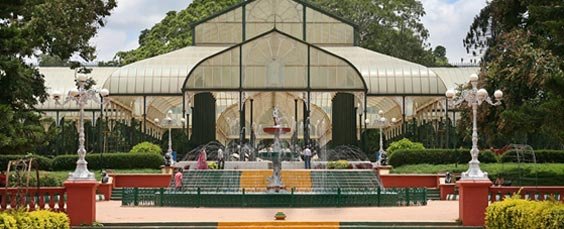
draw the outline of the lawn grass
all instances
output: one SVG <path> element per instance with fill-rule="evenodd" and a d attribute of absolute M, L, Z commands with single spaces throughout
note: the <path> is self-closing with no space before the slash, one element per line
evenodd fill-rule
<path fill-rule="evenodd" d="M 507 181 L 511 181 L 513 185 L 553 185 L 564 186 L 564 164 L 560 163 L 548 164 L 550 163 L 536 164 L 501 163 L 493 163 L 487 164 L 483 164 L 481 164 L 481 168 L 484 172 L 488 172 L 489 178 L 493 181 L 499 176 L 504 178 Z M 441 164 L 437 165 L 425 164 L 418 164 L 416 165 L 406 165 L 395 168 L 392 169 L 391 173 L 402 174 L 406 174 L 410 173 L 417 174 L 431 174 L 451 172 L 452 173 L 460 173 L 465 171 L 469 168 L 467 164 Z"/>

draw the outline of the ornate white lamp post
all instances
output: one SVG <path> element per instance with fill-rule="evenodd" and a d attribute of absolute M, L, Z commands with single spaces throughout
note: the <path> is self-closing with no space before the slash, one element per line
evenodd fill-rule
<path fill-rule="evenodd" d="M 170 109 L 167 113 L 166 117 L 164 119 L 161 124 L 164 126 L 168 127 L 168 146 L 167 153 L 168 155 L 172 155 L 172 143 L 171 130 L 174 123 L 174 121 L 172 117 L 173 112 Z M 155 123 L 159 123 L 161 121 L 157 118 L 154 119 Z M 187 121 L 183 118 L 180 119 L 181 123 L 185 123 Z"/>
<path fill-rule="evenodd" d="M 477 118 L 477 109 L 484 101 L 494 106 L 497 106 L 501 104 L 501 100 L 503 96 L 503 92 L 499 90 L 494 91 L 494 96 L 497 102 L 493 102 L 485 89 L 477 89 L 478 75 L 472 74 L 470 77 L 470 82 L 472 86 L 472 89 L 461 91 L 460 96 L 455 98 L 457 92 L 453 90 L 448 90 L 445 94 L 450 101 L 454 99 L 453 108 L 465 102 L 472 108 L 472 122 L 473 126 L 472 131 L 472 139 L 471 160 L 469 163 L 469 167 L 468 171 L 462 173 L 461 179 L 466 180 L 473 180 L 488 179 L 487 173 L 481 171 L 479 164 L 478 157 L 479 152 L 478 145 Z"/>
<path fill-rule="evenodd" d="M 87 167 L 87 162 L 85 159 L 86 152 L 85 145 L 84 120 L 84 106 L 91 100 L 103 105 L 108 101 L 105 98 L 109 96 L 109 91 L 106 89 L 85 89 L 85 85 L 89 78 L 86 74 L 79 73 L 76 78 L 78 85 L 78 89 L 74 88 L 69 91 L 63 104 L 73 101 L 78 105 L 80 110 L 79 125 L 79 147 L 77 151 L 79 157 L 76 163 L 77 165 L 74 172 L 69 174 L 69 180 L 95 180 L 94 174 L 90 172 Z M 62 104 L 59 102 L 62 97 L 62 92 L 56 91 L 51 94 L 57 104 Z"/>
<path fill-rule="evenodd" d="M 377 127 L 378 127 L 380 132 L 379 143 L 380 148 L 378 152 L 380 156 L 376 155 L 376 160 L 377 158 L 376 164 L 380 166 L 381 162 L 382 156 L 386 154 L 386 152 L 383 147 L 383 129 L 393 125 L 393 124 L 397 122 L 396 118 L 392 118 L 390 122 L 387 118 L 386 119 L 383 115 L 384 113 L 381 109 L 378 113 L 378 118 L 374 121 L 376 126 Z M 368 118 L 364 121 L 369 124 L 369 122 Z"/>

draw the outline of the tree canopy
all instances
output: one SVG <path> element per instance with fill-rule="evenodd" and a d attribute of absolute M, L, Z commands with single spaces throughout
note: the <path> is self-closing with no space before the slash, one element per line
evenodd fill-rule
<path fill-rule="evenodd" d="M 428 32 L 421 22 L 421 17 L 425 14 L 422 4 L 416 0 L 389 1 L 383 0 L 350 0 L 346 1 L 328 0 L 315 0 L 309 1 L 320 6 L 337 15 L 352 21 L 359 26 L 360 46 L 396 57 L 422 64 L 428 66 L 443 66 L 448 65 L 446 58 L 437 58 L 427 43 Z M 187 46 L 192 44 L 191 24 L 241 1 L 239 0 L 194 0 L 187 8 L 178 12 L 172 11 L 161 21 L 148 30 L 143 30 L 139 38 L 140 48 L 128 51 L 119 52 L 115 55 L 121 64 L 127 64 Z"/>
<path fill-rule="evenodd" d="M 68 59 L 72 55 L 76 53 L 86 60 L 93 60 L 95 48 L 89 44 L 90 38 L 94 36 L 99 28 L 104 25 L 104 18 L 110 15 L 110 11 L 116 6 L 115 0 L 95 0 L 87 1 L 65 0 L 19 0 L 15 1 L 0 1 L 0 107 L 5 118 L 3 122 L 3 130 L 9 130 L 0 135 L 0 152 L 4 150 L 13 150 L 27 148 L 32 149 L 34 144 L 41 141 L 37 140 L 41 135 L 41 130 L 36 129 L 38 119 L 36 114 L 32 112 L 34 104 L 45 101 L 47 95 L 43 77 L 35 67 L 26 63 L 27 59 L 43 54 L 57 57 L 62 60 Z"/>
<path fill-rule="evenodd" d="M 562 60 L 564 53 L 564 1 L 538 0 L 494 0 L 489 3 L 476 17 L 464 41 L 467 51 L 476 53 L 482 50 L 484 54 L 481 66 L 481 82 L 490 92 L 498 88 L 505 91 L 503 108 L 482 107 L 479 119 L 484 127 L 483 131 L 488 137 L 489 144 L 526 143 L 538 148 L 564 148 L 564 123 L 557 120 L 564 120 L 564 64 Z"/>

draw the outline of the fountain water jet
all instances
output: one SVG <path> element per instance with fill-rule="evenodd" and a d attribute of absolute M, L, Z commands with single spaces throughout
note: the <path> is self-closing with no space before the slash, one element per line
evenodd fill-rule
<path fill-rule="evenodd" d="M 280 135 L 290 132 L 292 128 L 286 127 L 282 127 L 280 121 L 281 121 L 280 112 L 276 106 L 273 110 L 273 114 L 274 126 L 262 128 L 264 132 L 274 135 L 274 142 L 272 146 L 272 150 L 268 150 L 271 152 L 264 152 L 259 154 L 260 157 L 264 159 L 271 160 L 273 167 L 273 175 L 269 179 L 269 183 L 267 186 L 267 191 L 279 192 L 286 189 L 281 179 L 281 161 L 287 157 L 282 150 L 280 142 Z"/>

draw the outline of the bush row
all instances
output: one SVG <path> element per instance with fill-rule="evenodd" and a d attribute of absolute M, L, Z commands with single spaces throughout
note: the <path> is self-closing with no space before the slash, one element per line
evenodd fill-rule
<path fill-rule="evenodd" d="M 0 155 L 0 166 L 1 170 L 6 170 L 9 161 L 28 158 L 32 158 L 36 161 L 38 162 L 39 169 L 42 170 L 49 170 L 51 169 L 52 159 L 50 159 L 46 157 L 35 155 Z"/>
<path fill-rule="evenodd" d="M 486 227 L 491 228 L 508 229 L 512 228 L 547 229 L 559 229 L 564 228 L 564 204 L 559 203 L 556 201 L 532 201 L 524 200 L 513 197 L 500 202 L 492 203 L 486 210 Z"/>
<path fill-rule="evenodd" d="M 86 159 L 88 163 L 88 169 L 99 169 L 157 169 L 164 163 L 161 155 L 153 153 L 140 153 L 136 154 L 122 153 L 107 153 L 103 155 L 103 159 L 101 154 L 87 154 Z M 9 161 L 31 157 L 38 162 L 39 170 L 44 170 L 48 171 L 52 170 L 56 171 L 67 170 L 73 170 L 76 166 L 76 162 L 79 157 L 75 153 L 70 155 L 61 155 L 51 159 L 42 156 L 34 155 L 26 156 L 28 155 L 0 155 L 0 167 L 4 171 L 7 167 Z"/>
<path fill-rule="evenodd" d="M 534 152 L 537 163 L 564 163 L 564 151 L 560 150 L 535 150 Z M 529 152 L 523 152 L 518 154 L 518 151 L 511 150 L 501 155 L 501 162 L 532 162 L 533 155 Z"/>
<path fill-rule="evenodd" d="M 409 164 L 455 164 L 453 163 L 466 164 L 471 160 L 471 156 L 468 149 L 424 149 L 422 150 L 398 150 L 391 155 L 388 163 L 393 166 L 396 167 Z M 480 152 L 478 160 L 484 163 L 492 163 L 497 162 L 496 156 L 490 151 L 486 150 Z"/>
<path fill-rule="evenodd" d="M 87 154 L 86 159 L 88 163 L 88 168 L 93 170 L 108 169 L 158 169 L 163 163 L 163 158 L 159 154 L 151 153 L 141 153 L 137 154 L 123 153 L 107 153 L 102 155 L 100 154 Z M 52 168 L 54 171 L 67 170 L 73 170 L 76 166 L 76 162 L 78 158 L 78 155 L 62 155 L 55 158 L 52 163 Z"/>
<path fill-rule="evenodd" d="M 483 171 L 488 173 L 490 180 L 494 181 L 499 177 L 504 178 L 505 182 L 511 183 L 511 185 L 520 186 L 540 186 L 560 186 L 564 185 L 564 164 L 551 164 L 549 163 L 541 164 L 496 163 L 487 163 L 479 165 Z M 451 172 L 452 173 L 459 174 L 468 170 L 468 164 L 441 164 L 437 165 L 425 164 L 418 164 L 416 165 L 406 165 L 399 167 L 394 167 L 391 173 L 406 174 L 431 174 Z"/>
<path fill-rule="evenodd" d="M 68 217 L 65 213 L 59 213 L 53 212 L 46 210 L 39 210 L 31 212 L 21 211 L 11 211 L 0 213 L 0 228 L 7 229 L 17 229 L 21 228 L 32 229 L 70 229 L 70 221 Z"/>

